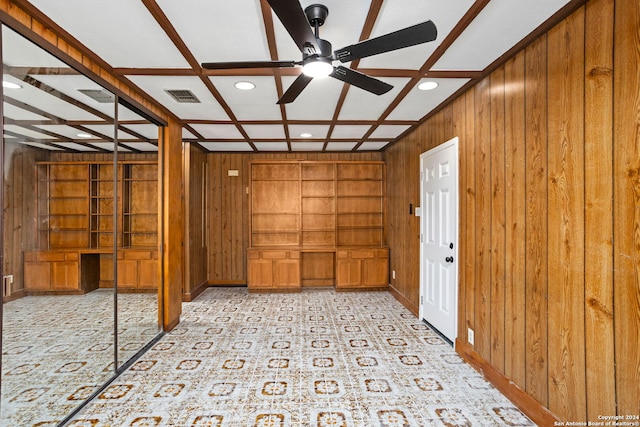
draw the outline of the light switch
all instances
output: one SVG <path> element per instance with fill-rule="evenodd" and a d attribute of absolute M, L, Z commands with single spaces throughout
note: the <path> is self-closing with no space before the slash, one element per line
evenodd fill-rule
<path fill-rule="evenodd" d="M 239 176 L 239 171 L 237 170 L 228 170 L 228 176 Z"/>
<path fill-rule="evenodd" d="M 415 207 L 414 212 L 416 217 L 420 217 L 421 215 L 421 207 Z"/>

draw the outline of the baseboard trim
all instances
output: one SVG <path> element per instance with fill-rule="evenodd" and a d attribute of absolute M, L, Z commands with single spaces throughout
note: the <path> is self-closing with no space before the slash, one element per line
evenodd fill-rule
<path fill-rule="evenodd" d="M 455 345 L 455 350 L 462 358 L 479 372 L 495 387 L 503 394 L 537 425 L 546 426 L 560 425 L 560 420 L 546 408 L 505 376 L 473 350 L 472 346 L 465 342 L 457 339 Z"/>
<path fill-rule="evenodd" d="M 395 288 L 391 284 L 389 287 L 389 292 L 404 306 L 413 314 L 417 317 L 419 316 L 419 307 L 408 299 Z"/>
<path fill-rule="evenodd" d="M 204 281 L 194 289 L 190 292 L 187 293 L 183 293 L 182 300 L 184 302 L 190 302 L 196 299 L 200 294 L 206 290 L 208 286 L 208 282 Z"/>

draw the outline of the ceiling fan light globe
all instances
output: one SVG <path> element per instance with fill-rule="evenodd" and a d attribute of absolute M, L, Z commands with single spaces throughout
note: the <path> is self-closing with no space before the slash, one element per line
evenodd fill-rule
<path fill-rule="evenodd" d="M 309 77 L 318 78 L 323 78 L 329 76 L 333 71 L 333 67 L 329 61 L 320 59 L 306 62 L 303 67 L 303 73 Z"/>

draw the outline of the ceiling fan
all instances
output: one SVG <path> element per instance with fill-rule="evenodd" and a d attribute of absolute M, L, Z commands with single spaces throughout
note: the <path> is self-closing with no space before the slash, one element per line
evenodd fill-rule
<path fill-rule="evenodd" d="M 378 95 L 386 94 L 393 86 L 354 70 L 341 66 L 333 67 L 333 61 L 347 62 L 436 40 L 437 30 L 435 24 L 430 20 L 413 26 L 342 48 L 333 52 L 331 43 L 319 37 L 319 27 L 323 25 L 329 13 L 327 6 L 319 4 L 312 4 L 303 10 L 298 0 L 266 0 L 301 51 L 303 56 L 302 61 L 259 61 L 237 62 L 212 62 L 202 63 L 202 67 L 206 69 L 276 68 L 288 68 L 302 65 L 303 71 L 276 103 L 284 104 L 293 102 L 314 77 L 322 77 L 329 76 Z"/>

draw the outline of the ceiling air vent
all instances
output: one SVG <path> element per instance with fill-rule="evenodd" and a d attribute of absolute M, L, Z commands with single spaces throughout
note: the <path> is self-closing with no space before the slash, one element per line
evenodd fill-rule
<path fill-rule="evenodd" d="M 78 91 L 100 103 L 112 103 L 116 100 L 113 94 L 105 90 L 101 89 L 78 89 Z"/>
<path fill-rule="evenodd" d="M 165 92 L 171 96 L 176 102 L 181 103 L 200 103 L 199 99 L 189 90 L 165 90 Z"/>

